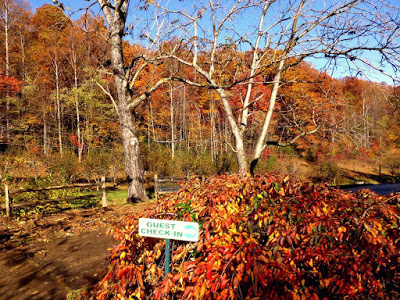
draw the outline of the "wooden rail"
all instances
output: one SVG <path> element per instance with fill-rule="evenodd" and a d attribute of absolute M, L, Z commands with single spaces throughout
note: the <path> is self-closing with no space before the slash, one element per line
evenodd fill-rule
<path fill-rule="evenodd" d="M 90 198 L 95 196 L 92 195 L 70 197 L 62 199 L 53 199 L 38 201 L 34 201 L 26 203 L 13 204 L 10 195 L 19 194 L 19 193 L 36 192 L 63 189 L 77 188 L 101 186 L 102 190 L 102 207 L 107 207 L 106 188 L 106 180 L 104 176 L 101 179 L 101 183 L 78 184 L 74 184 L 62 186 L 56 186 L 40 188 L 31 188 L 21 189 L 9 190 L 7 184 L 5 184 L 5 204 L 6 214 L 9 218 L 11 215 L 12 208 L 16 208 L 34 206 L 41 204 L 60 202 L 66 201 L 70 201 Z"/>
<path fill-rule="evenodd" d="M 159 195 L 166 194 L 171 194 L 177 192 L 180 188 L 179 183 L 182 179 L 181 178 L 165 177 L 158 177 L 158 175 L 154 175 L 154 185 L 155 197 L 157 201 L 159 196 Z"/>
<path fill-rule="evenodd" d="M 35 201 L 24 203 L 12 204 L 12 208 L 17 208 L 33 206 L 41 204 L 53 203 L 66 201 L 70 201 L 84 199 L 96 197 L 93 195 L 84 195 L 86 196 L 81 196 L 71 197 L 60 199 L 52 199 L 39 201 Z"/>
<path fill-rule="evenodd" d="M 30 192 L 48 191 L 51 190 L 65 189 L 82 187 L 88 187 L 99 186 L 99 184 L 97 183 L 91 183 L 87 184 L 76 184 L 61 186 L 57 186 L 38 188 L 31 188 L 21 189 L 9 190 L 9 195 L 14 194 Z"/>

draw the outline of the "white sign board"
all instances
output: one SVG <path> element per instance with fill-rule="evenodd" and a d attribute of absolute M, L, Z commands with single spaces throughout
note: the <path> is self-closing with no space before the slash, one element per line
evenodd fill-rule
<path fill-rule="evenodd" d="M 199 238 L 199 224 L 195 222 L 176 221 L 159 219 L 139 218 L 139 235 L 144 236 L 157 238 L 178 240 L 196 242 Z"/>

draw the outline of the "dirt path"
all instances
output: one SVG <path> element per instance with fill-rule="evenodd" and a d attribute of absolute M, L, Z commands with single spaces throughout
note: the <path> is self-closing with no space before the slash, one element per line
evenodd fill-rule
<path fill-rule="evenodd" d="M 13 299 L 17 300 L 28 299 L 66 299 L 68 294 L 78 293 L 80 289 L 92 286 L 96 283 L 105 275 L 108 263 L 107 258 L 107 249 L 118 243 L 106 235 L 107 229 L 122 223 L 125 216 L 129 214 L 136 214 L 152 207 L 148 202 L 133 206 L 114 207 L 104 210 L 99 208 L 71 211 L 49 216 L 36 216 L 20 220 L 0 218 L 0 300 Z"/>
<path fill-rule="evenodd" d="M 107 268 L 107 249 L 116 243 L 112 238 L 106 237 L 105 232 L 87 232 L 74 236 L 59 238 L 47 243 L 43 242 L 33 246 L 11 251 L 6 251 L 0 254 L 0 269 L 2 275 L 0 279 L 0 299 L 66 299 L 67 293 L 73 290 L 78 290 L 85 286 L 92 286 L 104 276 Z"/>
<path fill-rule="evenodd" d="M 34 264 L 27 260 L 25 254 L 18 251 L 12 253 L 2 254 L 0 256 L 0 269 L 2 272 L 0 279 L 0 299 L 65 299 L 68 291 L 54 279 L 43 273 Z"/>

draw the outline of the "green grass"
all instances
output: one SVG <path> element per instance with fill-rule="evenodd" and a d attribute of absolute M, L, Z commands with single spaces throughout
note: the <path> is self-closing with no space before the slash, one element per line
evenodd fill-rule
<path fill-rule="evenodd" d="M 81 299 L 81 294 L 86 290 L 88 289 L 85 286 L 84 288 L 72 290 L 73 289 L 69 290 L 69 291 L 67 295 L 66 300 L 74 300 Z"/>
<path fill-rule="evenodd" d="M 126 203 L 126 201 L 125 203 L 128 194 L 126 189 L 118 189 L 116 190 L 108 190 L 107 193 L 107 202 L 114 205 L 122 205 Z"/>

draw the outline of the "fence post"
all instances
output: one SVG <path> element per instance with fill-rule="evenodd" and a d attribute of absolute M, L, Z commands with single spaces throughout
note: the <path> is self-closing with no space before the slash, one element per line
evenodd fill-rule
<path fill-rule="evenodd" d="M 106 180 L 105 176 L 103 176 L 101 177 L 102 187 L 102 207 L 107 207 L 106 190 Z"/>
<path fill-rule="evenodd" d="M 158 201 L 158 176 L 156 173 L 154 176 L 154 186 L 155 200 Z"/>
<path fill-rule="evenodd" d="M 11 213 L 10 204 L 10 200 L 9 196 L 8 185 L 6 184 L 4 185 L 5 189 L 5 199 L 6 213 L 7 217 L 10 217 L 10 211 Z"/>

